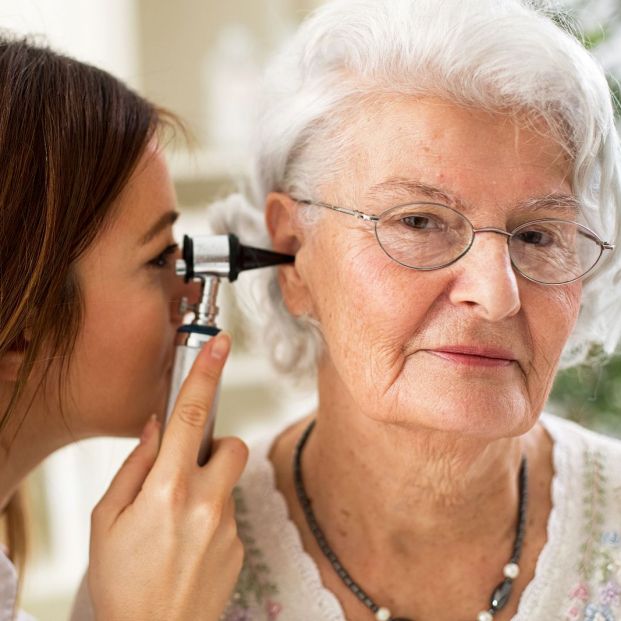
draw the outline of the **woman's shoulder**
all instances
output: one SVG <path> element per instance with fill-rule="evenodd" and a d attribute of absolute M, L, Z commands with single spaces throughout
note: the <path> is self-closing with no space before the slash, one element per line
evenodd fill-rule
<path fill-rule="evenodd" d="M 542 423 L 554 441 L 554 459 L 555 477 L 553 485 L 554 510 L 549 525 L 549 542 L 542 567 L 547 571 L 541 574 L 541 583 L 555 575 L 549 586 L 556 592 L 563 593 L 562 621 L 616 619 L 621 610 L 621 440 L 585 428 L 568 420 L 547 414 L 542 417 Z M 549 599 L 553 599 L 553 593 L 546 591 Z"/>
<path fill-rule="evenodd" d="M 14 566 L 8 557 L 4 546 L 0 546 L 0 621 L 8 621 L 13 618 L 17 589 L 17 573 Z"/>
<path fill-rule="evenodd" d="M 615 462 L 615 460 L 621 459 L 621 438 L 608 435 L 586 428 L 573 421 L 551 414 L 544 413 L 541 418 L 541 422 L 556 443 L 565 449 L 569 450 L 576 456 L 584 455 L 590 453 L 600 455 Z M 621 477 L 621 470 L 617 461 L 615 470 Z"/>
<path fill-rule="evenodd" d="M 299 621 L 319 619 L 326 621 L 344 621 L 343 613 L 337 598 L 323 587 L 316 565 L 303 549 L 299 533 L 290 519 L 286 502 L 276 483 L 276 471 L 270 458 L 271 450 L 293 427 L 307 419 L 301 419 L 283 428 L 267 431 L 248 443 L 250 451 L 247 465 L 233 493 L 236 506 L 236 518 L 239 536 L 244 545 L 245 554 L 243 567 L 228 606 L 221 619 L 225 621 L 282 621 L 292 619 Z"/>
<path fill-rule="evenodd" d="M 571 489 L 579 495 L 573 500 L 589 498 L 597 505 L 599 513 L 608 518 L 612 524 L 616 524 L 616 530 L 621 533 L 621 439 L 588 429 L 574 422 L 545 413 L 542 417 L 542 423 L 554 441 L 554 465 L 558 481 L 562 480 L 566 489 Z"/>
<path fill-rule="evenodd" d="M 4 545 L 0 544 L 0 621 L 35 621 L 33 617 L 23 611 L 19 610 L 15 616 L 15 609 L 17 596 L 18 576 L 15 567 L 7 555 L 7 551 Z"/>
<path fill-rule="evenodd" d="M 272 426 L 262 430 L 256 434 L 247 442 L 249 450 L 248 462 L 240 479 L 238 488 L 247 488 L 265 487 L 275 491 L 275 475 L 271 457 L 272 449 L 282 446 L 289 441 L 291 432 L 295 435 L 295 431 L 312 419 L 312 414 Z"/>

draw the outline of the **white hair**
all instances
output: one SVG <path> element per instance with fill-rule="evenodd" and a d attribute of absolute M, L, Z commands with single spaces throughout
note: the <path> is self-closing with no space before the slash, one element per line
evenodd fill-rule
<path fill-rule="evenodd" d="M 548 132 L 563 146 L 573 162 L 572 188 L 584 207 L 584 218 L 602 237 L 620 247 L 615 256 L 603 258 L 594 276 L 585 280 L 579 319 L 563 353 L 561 365 L 568 366 L 584 361 L 596 344 L 606 355 L 613 352 L 621 336 L 621 310 L 615 289 L 621 279 L 619 255 L 621 251 L 621 156 L 609 89 L 602 69 L 575 37 L 558 27 L 541 4 L 525 0 L 334 0 L 323 5 L 310 16 L 268 68 L 259 113 L 254 169 L 248 199 L 236 194 L 212 210 L 212 217 L 223 218 L 223 228 L 239 231 L 243 240 L 264 245 L 271 244 L 261 216 L 268 192 L 277 191 L 314 197 L 330 171 L 338 167 L 344 132 L 332 131 L 347 121 L 347 111 L 374 96 L 392 94 L 441 97 L 447 101 L 487 111 L 544 122 Z M 253 275 L 252 311 L 276 367 L 299 378 L 312 375 L 322 349 L 321 334 L 316 323 L 307 317 L 293 318 L 284 305 L 275 268 Z"/>

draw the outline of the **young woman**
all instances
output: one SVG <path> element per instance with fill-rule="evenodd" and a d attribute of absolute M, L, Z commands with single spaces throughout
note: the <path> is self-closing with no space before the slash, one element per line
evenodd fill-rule
<path fill-rule="evenodd" d="M 12 619 L 18 583 L 13 563 L 20 569 L 25 541 L 17 491 L 23 478 L 49 454 L 72 441 L 97 435 L 142 436 L 93 514 L 89 584 L 97 619 L 218 619 L 242 566 L 243 547 L 237 536 L 231 492 L 245 465 L 248 450 L 238 438 L 216 440 L 210 464 L 200 469 L 195 463 L 202 430 L 231 339 L 224 333 L 204 348 L 183 388 L 160 448 L 159 433 L 170 377 L 179 300 L 193 293 L 176 277 L 173 265 L 178 250 L 171 233 L 176 214 L 174 190 L 157 140 L 169 117 L 108 74 L 23 40 L 0 40 L 0 356 L 0 503 L 8 524 L 8 552 L 0 554 L 0 621 Z"/>

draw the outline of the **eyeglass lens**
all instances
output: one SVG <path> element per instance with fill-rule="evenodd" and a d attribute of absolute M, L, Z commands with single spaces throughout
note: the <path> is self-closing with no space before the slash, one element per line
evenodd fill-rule
<path fill-rule="evenodd" d="M 471 224 L 461 213 L 449 207 L 435 204 L 417 204 L 396 207 L 383 213 L 376 225 L 376 235 L 381 246 L 390 257 L 408 267 L 422 269 L 435 269 L 449 265 L 465 254 L 473 243 L 474 232 Z M 537 222 L 528 222 L 516 228 L 509 239 L 509 254 L 514 267 L 525 276 L 541 283 L 558 284 L 572 281 L 586 274 L 597 263 L 602 252 L 602 246 L 587 228 L 575 222 L 549 219 Z"/>

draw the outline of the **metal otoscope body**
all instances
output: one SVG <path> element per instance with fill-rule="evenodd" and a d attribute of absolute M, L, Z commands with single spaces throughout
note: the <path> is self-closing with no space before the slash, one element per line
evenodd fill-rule
<path fill-rule="evenodd" d="M 166 414 L 166 423 L 172 413 L 180 389 L 202 347 L 221 330 L 215 325 L 218 312 L 217 297 L 220 279 L 225 278 L 232 282 L 236 280 L 241 271 L 294 262 L 294 256 L 242 245 L 234 234 L 227 235 L 184 236 L 182 259 L 177 260 L 176 269 L 177 275 L 184 277 L 185 282 L 193 281 L 200 284 L 200 300 L 186 309 L 195 313 L 192 322 L 181 326 L 178 331 L 179 340 L 177 345 Z M 197 460 L 198 465 L 203 466 L 210 457 L 213 431 L 219 396 L 218 386 L 205 429 Z"/>

